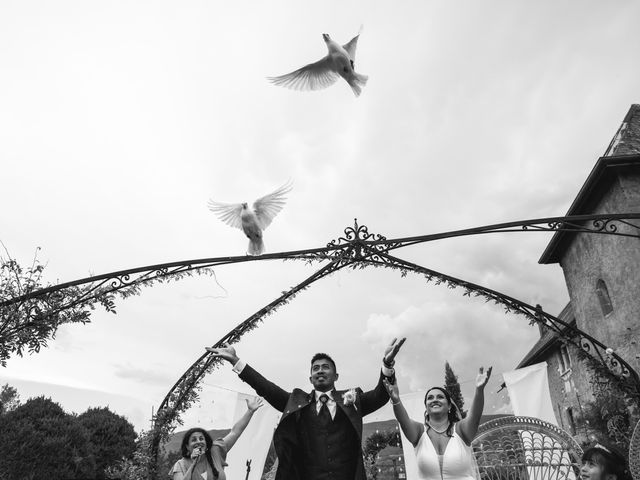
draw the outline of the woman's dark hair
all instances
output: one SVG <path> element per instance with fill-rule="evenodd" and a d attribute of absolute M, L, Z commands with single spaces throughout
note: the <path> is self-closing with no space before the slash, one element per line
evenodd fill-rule
<path fill-rule="evenodd" d="M 455 423 L 461 420 L 458 409 L 457 405 L 453 402 L 449 393 L 445 388 L 436 386 L 429 389 L 426 393 L 424 399 L 424 404 L 426 408 L 427 398 L 430 392 L 435 389 L 439 390 L 443 392 L 450 406 L 448 413 L 449 426 L 446 431 L 447 436 L 452 437 L 453 435 L 453 428 L 455 427 Z M 428 425 L 429 417 L 428 412 L 425 407 L 424 418 L 428 428 L 432 428 Z"/>
<path fill-rule="evenodd" d="M 186 431 L 182 439 L 181 446 L 181 454 L 183 458 L 190 458 L 190 455 L 188 451 L 188 446 L 189 440 L 192 434 L 197 432 L 202 433 L 205 439 L 206 447 L 205 457 L 206 457 L 208 463 L 211 468 L 214 475 L 214 478 L 218 479 L 218 472 L 213 463 L 211 455 L 211 451 L 213 443 L 213 439 L 207 431 L 201 428 L 197 427 L 196 428 L 192 428 Z"/>
<path fill-rule="evenodd" d="M 617 476 L 617 480 L 631 480 L 631 476 L 627 468 L 625 456 L 612 447 L 599 444 L 597 444 L 592 447 L 587 449 L 582 456 L 582 462 L 590 461 L 602 467 L 603 473 L 608 474 L 613 474 Z"/>

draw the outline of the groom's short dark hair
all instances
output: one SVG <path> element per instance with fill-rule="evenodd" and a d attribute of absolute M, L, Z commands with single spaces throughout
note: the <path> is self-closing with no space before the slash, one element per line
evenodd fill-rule
<path fill-rule="evenodd" d="M 317 353 L 315 354 L 314 354 L 311 360 L 311 366 L 313 366 L 313 363 L 318 360 L 325 359 L 329 361 L 332 365 L 334 369 L 334 371 L 337 371 L 336 365 L 334 361 L 328 354 L 324 353 Z"/>

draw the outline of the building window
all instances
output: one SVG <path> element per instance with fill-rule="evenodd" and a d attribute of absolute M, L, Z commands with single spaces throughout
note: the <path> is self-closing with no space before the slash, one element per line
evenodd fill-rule
<path fill-rule="evenodd" d="M 598 279 L 596 287 L 596 293 L 604 316 L 606 316 L 613 311 L 613 307 L 611 301 L 606 284 L 603 279 Z"/>
<path fill-rule="evenodd" d="M 563 344 L 559 347 L 559 352 L 560 374 L 562 375 L 571 369 L 571 358 L 567 346 Z"/>
<path fill-rule="evenodd" d="M 564 421 L 564 417 L 561 413 L 563 412 L 559 403 L 556 404 L 558 414 L 557 412 L 556 417 L 557 418 L 559 418 L 561 425 L 562 428 L 565 429 Z"/>
<path fill-rule="evenodd" d="M 572 407 L 567 407 L 566 409 L 566 413 L 571 435 L 576 435 L 576 428 L 574 416 Z"/>

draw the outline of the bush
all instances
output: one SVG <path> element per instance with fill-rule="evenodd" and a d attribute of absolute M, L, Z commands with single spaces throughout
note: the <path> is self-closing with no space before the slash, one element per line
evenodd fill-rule
<path fill-rule="evenodd" d="M 0 458 L 2 458 L 2 468 L 0 478 L 49 478 L 70 479 L 93 478 L 95 467 L 89 448 L 88 433 L 75 417 L 64 412 L 59 404 L 42 396 L 30 399 L 22 405 L 0 417 Z"/>
<path fill-rule="evenodd" d="M 90 454 L 96 467 L 95 479 L 106 479 L 105 469 L 116 464 L 116 462 L 125 458 L 131 458 L 135 449 L 136 434 L 133 425 L 123 417 L 112 412 L 107 407 L 102 408 L 91 408 L 77 417 L 80 424 L 87 430 Z"/>

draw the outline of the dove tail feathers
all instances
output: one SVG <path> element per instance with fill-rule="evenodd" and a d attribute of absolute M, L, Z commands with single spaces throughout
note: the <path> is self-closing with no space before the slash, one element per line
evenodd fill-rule
<path fill-rule="evenodd" d="M 248 254 L 254 256 L 261 255 L 265 251 L 264 243 L 261 236 L 259 237 L 250 239 L 248 247 Z"/>
<path fill-rule="evenodd" d="M 366 84 L 368 80 L 368 76 L 363 74 L 355 73 L 354 74 L 349 84 L 353 91 L 356 97 L 360 96 L 362 89 Z"/>

